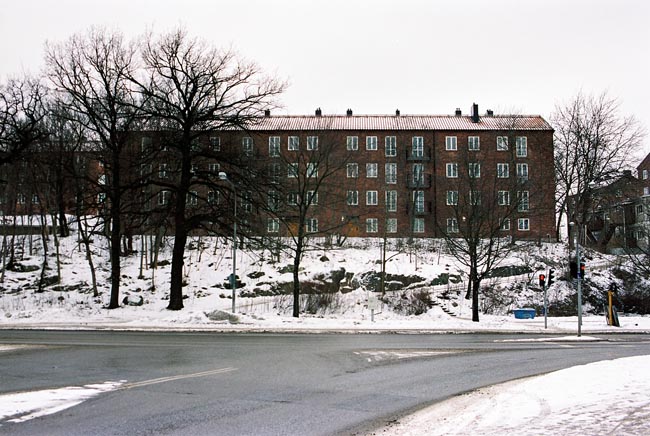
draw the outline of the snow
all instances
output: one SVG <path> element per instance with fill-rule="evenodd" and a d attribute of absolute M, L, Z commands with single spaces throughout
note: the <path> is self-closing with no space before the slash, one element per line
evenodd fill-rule
<path fill-rule="evenodd" d="M 543 244 L 530 252 L 510 257 L 503 264 L 530 264 L 534 272 L 525 275 L 485 281 L 490 286 L 516 285 L 522 288 L 508 307 L 489 315 L 482 314 L 480 323 L 472 322 L 469 302 L 463 298 L 464 283 L 425 287 L 437 304 L 419 316 L 399 314 L 384 303 L 370 316 L 368 282 L 356 279 L 368 271 L 380 272 L 380 240 L 349 240 L 345 249 L 323 246 L 305 254 L 300 273 L 301 282 L 318 282 L 320 276 L 343 267 L 348 276 L 342 283 L 346 293 L 336 292 L 329 304 L 299 318 L 291 317 L 291 295 L 269 295 L 292 280 L 285 268 L 292 260 L 285 252 L 276 259 L 267 251 L 244 249 L 237 250 L 237 275 L 247 285 L 237 291 L 236 314 L 230 314 L 232 302 L 227 276 L 232 272 L 231 246 L 225 241 L 196 237 L 189 242 L 185 260 L 184 310 L 168 311 L 169 264 L 150 270 L 137 254 L 122 259 L 121 300 L 144 303 L 140 306 L 124 304 L 118 309 L 106 310 L 110 295 L 109 268 L 104 238 L 96 234 L 93 249 L 97 271 L 99 296 L 92 296 L 89 268 L 75 235 L 60 240 L 62 288 L 50 287 L 40 294 L 33 287 L 41 271 L 6 271 L 0 283 L 0 329 L 76 329 L 291 332 L 525 332 L 553 335 L 553 341 L 598 341 L 607 333 L 650 332 L 650 316 L 620 316 L 621 328 L 607 326 L 604 315 L 584 315 L 581 336 L 577 336 L 577 317 L 549 317 L 545 328 L 543 315 L 530 319 L 515 319 L 510 310 L 541 303 L 543 295 L 533 287 L 539 272 L 561 264 L 568 250 L 560 244 Z M 516 434 L 598 434 L 594 429 L 616 429 L 618 435 L 650 433 L 650 392 L 649 357 L 636 357 L 592 364 L 483 389 L 433 406 L 382 430 L 380 434 L 495 434 L 510 431 Z M 126 381 L 98 381 L 93 385 L 0 395 L 0 419 L 24 420 L 61 410 L 112 389 L 119 389 Z M 439 241 L 421 241 L 416 250 L 409 250 L 407 244 L 395 244 L 388 254 L 387 273 L 422 277 L 428 280 L 447 274 L 467 277 L 458 262 L 443 252 Z M 43 243 L 35 235 L 18 241 L 24 251 L 18 258 L 23 266 L 41 267 Z M 560 282 L 548 291 L 551 300 L 573 291 L 568 283 Z M 387 355 L 367 350 L 363 356 L 370 360 L 414 357 L 407 354 Z M 171 260 L 171 247 L 167 243 L 158 260 Z M 51 247 L 47 276 L 57 271 Z M 594 260 L 605 268 L 616 260 L 604 257 Z M 604 288 L 609 278 L 594 271 Z M 14 349 L 0 343 L 0 355 Z M 406 291 L 387 292 L 398 300 Z M 422 288 L 422 283 L 405 286 L 406 290 Z M 135 238 L 135 250 L 141 250 L 141 240 Z M 548 340 L 543 336 L 527 340 Z"/>

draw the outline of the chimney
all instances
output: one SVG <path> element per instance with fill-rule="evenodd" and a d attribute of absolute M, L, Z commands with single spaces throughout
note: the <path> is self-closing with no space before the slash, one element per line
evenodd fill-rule
<path fill-rule="evenodd" d="M 400 116 L 400 111 L 398 108 L 395 112 L 396 117 L 397 116 Z"/>
<path fill-rule="evenodd" d="M 460 108 L 456 108 L 455 112 L 455 116 L 461 116 L 462 114 L 462 112 Z"/>
<path fill-rule="evenodd" d="M 492 117 L 490 116 L 494 116 L 494 114 L 493 110 L 489 109 L 488 108 L 486 115 Z"/>
<path fill-rule="evenodd" d="M 352 109 L 347 109 L 347 111 L 346 115 L 348 116 L 352 116 L 353 114 L 353 113 Z"/>
<path fill-rule="evenodd" d="M 320 107 L 316 109 L 315 114 L 316 117 L 320 117 L 322 116 L 322 112 Z"/>
<path fill-rule="evenodd" d="M 471 113 L 471 118 L 473 123 L 478 123 L 479 121 L 478 104 L 474 103 L 472 106 Z"/>
<path fill-rule="evenodd" d="M 264 116 L 266 117 L 270 117 L 271 111 L 268 109 L 267 108 L 264 112 Z"/>

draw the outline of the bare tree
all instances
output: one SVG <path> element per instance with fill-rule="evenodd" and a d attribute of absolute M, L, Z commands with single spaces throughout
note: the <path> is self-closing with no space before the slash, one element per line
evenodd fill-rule
<path fill-rule="evenodd" d="M 620 175 L 623 170 L 629 168 L 631 163 L 630 157 L 637 151 L 645 136 L 645 131 L 633 116 L 623 116 L 620 112 L 620 102 L 605 92 L 597 96 L 578 94 L 568 102 L 557 106 L 550 120 L 555 129 L 555 170 L 557 181 L 557 237 L 560 238 L 559 228 L 569 207 L 575 212 L 575 216 L 568 218 L 584 224 L 591 205 L 593 188 Z M 570 197 L 576 204 L 568 205 Z"/>
<path fill-rule="evenodd" d="M 124 154 L 139 115 L 137 95 L 130 89 L 131 82 L 127 79 L 133 76 L 136 65 L 136 49 L 126 43 L 120 33 L 93 28 L 84 35 L 76 34 L 63 43 L 47 44 L 46 57 L 49 76 L 68 112 L 88 130 L 89 138 L 100 145 L 99 155 L 104 167 L 106 177 L 102 187 L 106 191 L 109 222 L 105 224 L 110 227 L 111 293 L 109 308 L 119 308 L 121 216 L 122 196 L 126 188 L 123 179 L 125 161 Z"/>
<path fill-rule="evenodd" d="M 193 170 L 193 166 L 201 156 L 223 157 L 199 146 L 199 140 L 212 132 L 238 128 L 245 128 L 256 120 L 265 109 L 273 105 L 272 99 L 283 91 L 285 84 L 264 76 L 256 65 L 242 60 L 232 51 L 221 51 L 200 40 L 190 38 L 184 30 L 177 30 L 158 37 L 149 34 L 144 40 L 141 47 L 145 73 L 141 76 L 133 75 L 132 79 L 140 93 L 147 102 L 145 110 L 168 136 L 164 145 L 174 151 L 177 164 L 175 173 L 167 187 L 172 194 L 170 205 L 174 231 L 169 310 L 179 310 L 183 308 L 182 284 L 183 280 L 183 259 L 185 247 L 189 233 L 204 221 L 212 219 L 214 214 L 198 213 L 188 206 L 196 186 L 202 182 Z M 208 182 L 213 182 L 219 174 L 208 175 Z"/>

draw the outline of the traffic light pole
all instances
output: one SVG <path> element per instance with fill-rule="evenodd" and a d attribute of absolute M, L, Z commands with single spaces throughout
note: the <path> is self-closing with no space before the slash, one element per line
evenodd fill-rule
<path fill-rule="evenodd" d="M 543 287 L 544 297 L 544 324 L 546 330 L 547 328 L 547 318 L 548 308 L 547 291 L 547 287 L 545 283 Z"/>
<path fill-rule="evenodd" d="M 582 279 L 581 274 L 582 272 L 580 267 L 581 263 L 580 259 L 579 240 L 579 228 L 576 223 L 575 234 L 576 256 L 576 260 L 578 268 L 577 279 L 577 293 L 578 315 L 578 332 L 577 336 L 581 338 L 582 316 L 582 296 L 581 283 Z"/>

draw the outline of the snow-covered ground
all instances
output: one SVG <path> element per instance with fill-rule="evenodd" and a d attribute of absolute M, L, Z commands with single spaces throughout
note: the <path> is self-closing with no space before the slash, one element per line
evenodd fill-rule
<path fill-rule="evenodd" d="M 521 291 L 501 315 L 482 315 L 479 323 L 471 322 L 471 310 L 461 291 L 453 292 L 453 285 L 425 286 L 436 305 L 419 316 L 399 314 L 384 303 L 371 312 L 367 282 L 357 278 L 370 271 L 379 272 L 380 241 L 362 241 L 346 249 L 321 249 L 306 253 L 300 273 L 301 281 L 313 281 L 336 270 L 344 269 L 347 275 L 343 283 L 346 292 L 338 292 L 327 306 L 298 318 L 290 317 L 291 297 L 286 295 L 261 296 L 292 280 L 286 268 L 292 261 L 285 255 L 272 261 L 269 252 L 238 249 L 237 274 L 245 284 L 237 293 L 235 317 L 230 313 L 232 302 L 227 278 L 232 270 L 231 246 L 205 238 L 192 240 L 188 246 L 185 262 L 184 310 L 167 311 L 168 296 L 170 248 L 166 247 L 159 258 L 165 264 L 156 270 L 146 267 L 147 260 L 135 255 L 123 259 L 121 298 L 144 303 L 138 307 L 124 303 L 119 309 L 105 310 L 109 297 L 109 271 L 102 240 L 98 235 L 94 261 L 98 268 L 98 296 L 92 296 L 88 265 L 74 237 L 63 239 L 60 248 L 62 288 L 49 287 L 42 293 L 35 292 L 33 287 L 41 271 L 22 272 L 6 271 L 0 283 L 0 329 L 17 328 L 162 330 L 263 331 L 454 331 L 529 332 L 567 335 L 566 340 L 593 339 L 602 334 L 624 332 L 650 332 L 650 316 L 620 316 L 621 327 L 609 327 L 603 315 L 584 315 L 582 328 L 583 336 L 577 339 L 577 317 L 549 317 L 545 328 L 543 316 L 523 320 L 515 319 L 510 310 L 530 303 L 539 304 L 543 296 L 534 288 L 537 274 L 559 264 L 566 255 L 566 248 L 558 244 L 544 244 L 527 253 L 512 256 L 504 263 L 514 265 L 529 264 L 535 272 L 486 284 L 519 283 Z M 437 405 L 384 430 L 386 434 L 500 434 L 505 431 L 521 435 L 536 434 L 650 434 L 650 375 L 647 370 L 650 357 L 635 357 L 593 364 L 480 390 Z M 121 381 L 99 381 L 97 385 L 72 387 L 62 390 L 11 394 L 0 397 L 0 417 L 14 416 L 24 419 L 58 411 L 110 389 L 119 389 Z M 405 276 L 419 276 L 430 280 L 445 274 L 464 276 L 463 269 L 456 260 L 446 255 L 436 241 L 424 241 L 417 251 L 395 250 L 388 253 L 387 273 Z M 42 264 L 41 241 L 22 240 L 24 252 L 18 261 L 24 266 L 38 266 Z M 560 282 L 549 290 L 550 298 L 560 298 L 560 293 L 573 292 L 568 282 Z M 56 269 L 54 258 L 50 257 L 47 275 L 51 277 Z M 603 257 L 597 261 L 606 266 L 612 260 Z"/>

